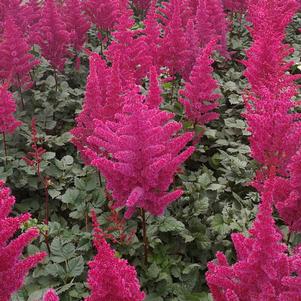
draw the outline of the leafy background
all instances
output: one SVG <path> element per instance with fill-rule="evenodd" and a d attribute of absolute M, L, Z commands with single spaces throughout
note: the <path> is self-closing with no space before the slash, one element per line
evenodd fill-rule
<path fill-rule="evenodd" d="M 136 216 L 126 224 L 126 232 L 130 235 L 134 228 L 135 234 L 129 244 L 113 244 L 119 255 L 129 260 L 137 269 L 143 289 L 148 293 L 147 301 L 200 301 L 211 300 L 205 282 L 206 263 L 213 259 L 217 250 L 224 251 L 230 260 L 235 260 L 230 234 L 236 231 L 247 233 L 257 211 L 258 195 L 248 184 L 253 177 L 256 165 L 249 156 L 248 133 L 245 123 L 241 115 L 244 107 L 242 96 L 246 83 L 243 74 L 244 68 L 240 61 L 246 56 L 244 52 L 249 46 L 251 41 L 245 26 L 246 20 L 235 14 L 228 17 L 232 20 L 232 29 L 229 35 L 229 46 L 233 59 L 227 61 L 216 55 L 214 64 L 215 76 L 220 85 L 220 92 L 223 96 L 220 100 L 220 118 L 210 124 L 193 155 L 186 163 L 176 180 L 176 185 L 184 187 L 185 195 L 179 200 L 171 205 L 162 217 L 147 216 L 147 234 L 149 242 L 149 252 L 148 263 L 144 264 L 144 252 L 140 217 Z M 19 104 L 17 116 L 24 123 L 14 135 L 8 137 L 9 153 L 6 164 L 1 156 L 0 174 L 11 188 L 18 201 L 15 208 L 16 212 L 31 211 L 33 219 L 25 227 L 34 225 L 40 228 L 42 233 L 49 230 L 50 256 L 30 274 L 23 289 L 12 299 L 34 301 L 40 298 L 45 288 L 52 287 L 57 289 L 62 301 L 80 300 L 89 294 L 86 285 L 87 263 L 96 254 L 92 246 L 91 225 L 89 213 L 92 208 L 96 210 L 101 226 L 105 229 L 111 225 L 108 219 L 110 212 L 104 191 L 104 183 L 94 168 L 84 166 L 75 148 L 70 142 L 70 129 L 74 127 L 75 117 L 81 110 L 85 89 L 85 83 L 88 72 L 88 57 L 81 53 L 82 67 L 77 72 L 71 59 L 67 63 L 63 74 L 59 74 L 57 92 L 53 71 L 47 62 L 41 58 L 42 64 L 34 71 L 35 87 L 24 94 L 25 106 L 24 111 Z M 44 223 L 44 189 L 34 169 L 26 164 L 22 159 L 31 149 L 31 118 L 36 117 L 40 143 L 47 151 L 43 156 L 41 170 L 43 176 L 49 179 L 50 222 L 48 228 Z M 179 89 L 183 83 L 179 80 L 172 84 L 163 84 L 163 93 L 165 100 L 163 108 L 176 113 L 176 118 L 183 121 L 185 129 L 192 129 L 193 125 L 184 120 L 182 106 L 176 101 Z M 301 25 L 301 14 L 298 14 L 288 30 L 287 40 L 294 46 L 296 51 L 292 56 L 295 63 L 292 67 L 292 73 L 301 73 L 301 41 L 299 29 Z M 45 238 L 42 234 L 26 251 L 30 254 L 42 249 L 47 250 Z M 95 30 L 91 29 L 89 33 L 89 42 L 86 47 L 96 52 L 100 51 Z M 291 248 L 301 241 L 300 236 L 296 235 L 292 238 Z M 285 234 L 287 228 L 277 219 Z M 138 18 L 136 28 L 143 25 Z M 20 102 L 20 95 L 15 91 L 15 96 Z M 39 51 L 35 50 L 35 55 L 39 57 Z M 5 151 L 1 148 L 1 154 Z"/>

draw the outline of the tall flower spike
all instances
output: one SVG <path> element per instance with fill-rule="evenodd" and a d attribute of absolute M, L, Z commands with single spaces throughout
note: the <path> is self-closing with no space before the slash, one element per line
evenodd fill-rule
<path fill-rule="evenodd" d="M 109 71 L 104 60 L 100 56 L 93 52 L 90 56 L 90 72 L 87 81 L 85 98 L 82 111 L 76 118 L 76 127 L 70 132 L 73 136 L 72 142 L 77 148 L 80 152 L 82 157 L 86 164 L 90 164 L 88 158 L 85 156 L 84 151 L 89 143 L 88 144 L 87 138 L 93 133 L 94 129 L 93 119 L 102 117 L 101 111 L 106 103 L 106 97 L 109 73 Z M 95 152 L 97 149 L 90 145 L 90 149 L 91 147 Z"/>
<path fill-rule="evenodd" d="M 28 90 L 33 84 L 30 77 L 30 72 L 39 62 L 33 55 L 29 53 L 30 49 L 21 31 L 17 26 L 14 21 L 11 17 L 6 19 L 5 24 L 3 39 L 0 45 L 0 78 L 3 80 L 10 79 L 12 83 L 15 87 L 19 88 L 21 92 Z"/>
<path fill-rule="evenodd" d="M 135 301 L 143 301 L 146 295 L 141 291 L 135 268 L 128 264 L 127 260 L 121 259 L 117 257 L 114 251 L 106 241 L 97 221 L 95 214 L 92 212 L 94 228 L 94 245 L 97 250 L 97 254 L 91 262 L 89 262 L 88 283 L 91 292 L 90 296 L 85 299 L 85 301 Z"/>
<path fill-rule="evenodd" d="M 208 265 L 208 271 L 206 275 L 206 279 L 215 301 L 253 300 L 264 301 L 300 300 L 300 294 L 297 299 L 283 299 L 282 296 L 288 295 L 293 292 L 297 293 L 301 291 L 296 285 L 291 292 L 291 286 L 296 278 L 295 273 L 300 273 L 292 263 L 297 261 L 287 255 L 287 246 L 281 243 L 282 236 L 276 226 L 272 216 L 273 191 L 273 179 L 265 184 L 264 190 L 262 194 L 262 199 L 256 219 L 250 231 L 250 237 L 245 237 L 241 234 L 232 234 L 232 238 L 237 254 L 237 262 L 230 267 L 224 254 L 219 252 L 217 254 L 217 262 L 210 262 Z M 297 275 L 299 279 L 301 275 Z"/>
<path fill-rule="evenodd" d="M 156 7 L 156 0 L 153 0 L 146 16 L 146 18 L 144 22 L 145 26 L 145 28 L 143 31 L 144 36 L 141 38 L 144 40 L 145 44 L 149 46 L 147 49 L 149 53 L 148 55 L 150 56 L 152 61 L 152 65 L 155 66 L 159 69 L 158 62 L 158 51 L 160 43 L 161 38 L 160 37 L 160 27 L 157 20 Z"/>
<path fill-rule="evenodd" d="M 16 105 L 12 95 L 7 89 L 7 85 L 4 85 L 0 86 L 0 132 L 5 134 L 8 133 L 10 134 L 14 132 L 16 128 L 22 124 L 20 121 L 16 120 L 14 116 L 13 115 L 16 110 Z"/>
<path fill-rule="evenodd" d="M 183 151 L 182 150 L 194 135 L 190 132 L 182 135 L 176 134 L 182 127 L 180 123 L 171 120 L 174 115 L 160 110 L 158 108 L 150 109 L 142 100 L 139 92 L 135 91 L 125 96 L 123 112 L 115 115 L 116 122 L 109 122 L 95 121 L 95 130 L 93 135 L 88 138 L 88 142 L 97 146 L 110 155 L 102 158 L 90 150 L 85 153 L 92 161 L 92 165 L 96 166 L 106 179 L 107 190 L 112 191 L 113 200 L 116 200 L 115 207 L 124 206 L 128 208 L 125 217 L 129 219 L 137 208 L 142 208 L 154 215 L 161 215 L 169 204 L 181 196 L 182 190 L 178 189 L 169 193 L 169 186 L 173 182 L 173 178 L 179 167 L 194 151 L 194 147 L 190 147 Z"/>
<path fill-rule="evenodd" d="M 95 24 L 97 28 L 101 31 L 111 31 L 114 27 L 117 21 L 118 13 L 118 2 L 115 0 L 87 0 L 83 2 L 83 7 L 87 15 L 89 16 L 91 23 Z"/>
<path fill-rule="evenodd" d="M 186 83 L 184 89 L 180 91 L 180 94 L 185 97 L 179 101 L 184 105 L 185 109 L 185 113 L 188 119 L 195 123 L 202 125 L 204 125 L 217 118 L 218 118 L 219 114 L 212 111 L 218 107 L 218 103 L 215 101 L 221 96 L 213 92 L 218 88 L 217 82 L 212 76 L 213 69 L 210 65 L 214 62 L 210 57 L 215 44 L 214 40 L 203 49 L 198 58 L 193 68 L 188 81 Z"/>
<path fill-rule="evenodd" d="M 21 259 L 23 249 L 35 238 L 40 234 L 37 229 L 30 229 L 26 232 L 15 238 L 15 234 L 19 230 L 20 226 L 30 218 L 30 214 L 24 214 L 17 217 L 8 217 L 9 213 L 10 213 L 15 202 L 15 198 L 10 194 L 10 190 L 4 186 L 4 182 L 0 180 L 0 297 L 1 301 L 10 301 L 13 293 L 20 289 L 23 284 L 25 277 L 29 270 L 38 264 L 46 255 L 45 253 L 37 253 L 24 259 Z"/>
<path fill-rule="evenodd" d="M 191 54 L 190 48 L 185 36 L 185 33 L 182 27 L 182 23 L 180 15 L 180 7 L 179 0 L 174 0 L 174 5 L 171 18 L 164 29 L 165 31 L 164 37 L 161 42 L 160 53 L 160 62 L 162 66 L 168 67 L 171 76 L 178 74 L 182 76 L 186 79 L 188 78 L 190 70 L 189 69 L 189 58 Z"/>
<path fill-rule="evenodd" d="M 46 292 L 43 297 L 43 301 L 59 301 L 59 298 L 56 293 L 55 290 L 51 289 L 50 289 L 47 291 Z"/>
<path fill-rule="evenodd" d="M 142 78 L 146 76 L 150 68 L 152 59 L 148 50 L 149 46 L 141 36 L 137 37 L 137 31 L 131 29 L 135 23 L 132 10 L 128 8 L 127 1 L 120 4 L 118 23 L 115 27 L 115 30 L 112 34 L 113 40 L 105 54 L 111 62 L 119 61 L 120 70 L 120 74 L 123 84 L 129 79 L 134 79 L 139 84 Z"/>
<path fill-rule="evenodd" d="M 41 18 L 41 7 L 39 1 L 40 0 L 30 0 L 25 4 L 24 8 L 27 21 L 27 29 L 26 34 L 27 40 L 30 46 L 31 45 L 36 44 L 37 38 L 37 37 L 39 30 L 38 24 Z"/>
<path fill-rule="evenodd" d="M 68 55 L 69 34 L 66 29 L 66 24 L 64 23 L 57 4 L 56 4 L 55 0 L 46 0 L 43 7 L 42 12 L 42 17 L 39 23 L 40 28 L 39 32 L 38 43 L 40 46 L 42 51 L 42 55 L 47 59 L 54 68 L 60 71 L 63 71 L 65 62 Z"/>
<path fill-rule="evenodd" d="M 90 28 L 90 24 L 87 20 L 86 16 L 83 15 L 81 8 L 81 1 L 77 0 L 66 0 L 64 3 L 64 19 L 66 23 L 66 27 L 70 35 L 70 45 L 74 48 L 75 52 L 76 62 L 76 68 L 79 69 L 79 60 L 78 55 L 87 39 L 87 32 Z"/>
<path fill-rule="evenodd" d="M 286 61 L 286 58 L 291 52 L 288 46 L 283 44 L 283 40 L 285 36 L 285 30 L 292 16 L 296 10 L 296 2 L 293 0 L 284 2 L 279 0 L 264 1 L 250 0 L 248 10 L 248 19 L 254 24 L 250 31 L 254 40 L 251 47 L 247 52 L 248 59 L 244 62 L 247 67 L 244 73 L 251 86 L 250 91 L 245 97 L 246 109 L 245 117 L 247 121 L 251 135 L 249 139 L 253 158 L 262 165 L 254 182 L 258 189 L 260 189 L 260 183 L 269 176 L 271 170 L 275 169 L 276 174 L 280 176 L 287 177 L 288 173 L 287 167 L 292 157 L 300 146 L 301 130 L 299 114 L 293 112 L 295 104 L 292 98 L 297 94 L 297 87 L 294 81 L 297 77 L 289 73 L 289 69 L 292 63 Z"/>
<path fill-rule="evenodd" d="M 196 28 L 199 35 L 199 40 L 202 47 L 204 47 L 210 41 L 214 39 L 217 41 L 216 48 L 223 56 L 227 57 L 229 56 L 227 48 L 227 35 L 228 27 L 226 17 L 221 0 L 199 0 L 199 4 L 197 10 L 195 22 L 196 22 Z"/>

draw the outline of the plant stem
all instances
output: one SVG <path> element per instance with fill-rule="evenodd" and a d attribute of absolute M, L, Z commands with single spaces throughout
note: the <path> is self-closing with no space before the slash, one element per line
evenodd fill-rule
<path fill-rule="evenodd" d="M 147 236 L 146 225 L 145 210 L 141 208 L 142 225 L 143 235 L 144 252 L 144 262 L 146 266 L 148 262 L 148 240 Z"/>
<path fill-rule="evenodd" d="M 8 164 L 7 159 L 8 153 L 6 139 L 6 135 L 3 131 L 3 145 L 5 160 L 5 165 L 6 165 Z"/>
<path fill-rule="evenodd" d="M 54 73 L 55 83 L 55 90 L 57 94 L 58 91 L 58 78 L 56 69 L 54 69 Z"/>

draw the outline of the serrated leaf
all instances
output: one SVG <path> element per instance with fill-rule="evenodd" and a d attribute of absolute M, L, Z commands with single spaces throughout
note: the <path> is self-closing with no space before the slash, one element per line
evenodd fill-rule
<path fill-rule="evenodd" d="M 73 258 L 69 261 L 68 262 L 68 272 L 71 277 L 75 277 L 81 275 L 84 269 L 84 260 L 82 256 L 78 256 L 78 257 Z"/>

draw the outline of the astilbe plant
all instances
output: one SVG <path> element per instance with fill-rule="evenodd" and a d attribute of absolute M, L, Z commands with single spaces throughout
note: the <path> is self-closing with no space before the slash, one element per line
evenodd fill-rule
<path fill-rule="evenodd" d="M 260 181 L 269 176 L 270 170 L 275 169 L 277 175 L 287 177 L 287 167 L 292 157 L 296 152 L 301 142 L 301 123 L 296 121 L 300 114 L 288 113 L 294 107 L 294 103 L 284 95 L 275 99 L 273 94 L 267 91 L 261 91 L 262 97 L 259 99 L 249 96 L 246 102 L 246 111 L 245 116 L 251 136 L 249 138 L 251 149 L 251 155 L 260 165 L 256 181 Z"/>
<path fill-rule="evenodd" d="M 11 82 L 11 84 L 19 89 L 21 93 L 27 90 L 31 87 L 33 83 L 30 77 L 30 72 L 33 68 L 39 64 L 39 62 L 33 55 L 29 53 L 30 48 L 25 39 L 21 31 L 15 23 L 11 17 L 8 17 L 5 22 L 3 39 L 0 45 L 0 77 L 3 81 L 9 79 Z"/>
<path fill-rule="evenodd" d="M 144 22 L 145 28 L 143 31 L 143 35 L 142 38 L 144 41 L 146 45 L 148 45 L 147 51 L 149 52 L 148 56 L 151 57 L 152 65 L 157 66 L 158 70 L 159 69 L 158 62 L 158 52 L 161 39 L 160 36 L 160 27 L 157 20 L 156 6 L 156 2 L 157 1 L 153 0 L 147 14 Z"/>
<path fill-rule="evenodd" d="M 22 0 L 2 0 L 0 3 L 0 14 L 1 18 L 0 23 L 0 31 L 1 35 L 4 30 L 4 22 L 7 17 L 11 17 L 14 18 L 15 22 L 22 32 L 27 33 L 28 21 L 28 17 L 24 4 Z"/>
<path fill-rule="evenodd" d="M 75 49 L 76 68 L 79 69 L 80 61 L 78 56 L 80 51 L 82 50 L 83 46 L 87 39 L 87 32 L 91 25 L 88 21 L 86 16 L 84 16 L 81 8 L 81 1 L 77 0 L 68 0 L 64 2 L 64 21 L 66 22 L 66 26 L 67 30 L 70 34 L 70 45 Z"/>
<path fill-rule="evenodd" d="M 14 114 L 16 110 L 16 104 L 12 94 L 6 89 L 8 88 L 7 84 L 3 84 L 5 85 L 0 86 L 0 131 L 1 133 L 10 134 L 14 132 L 17 127 L 21 125 L 21 122 L 15 119 Z"/>
<path fill-rule="evenodd" d="M 169 187 L 179 167 L 194 151 L 194 146 L 182 151 L 185 146 L 193 137 L 193 133 L 186 133 L 182 135 L 176 134 L 182 127 L 180 123 L 171 120 L 174 115 L 160 110 L 156 108 L 152 109 L 142 102 L 142 97 L 136 91 L 125 96 L 123 112 L 115 115 L 115 121 L 111 122 L 95 121 L 95 130 L 92 136 L 88 138 L 88 142 L 105 151 L 109 156 L 100 156 L 91 150 L 87 150 L 86 154 L 90 159 L 93 165 L 97 167 L 106 180 L 107 191 L 112 191 L 112 196 L 115 202 L 115 207 L 127 206 L 126 218 L 130 218 L 137 208 L 141 208 L 155 215 L 161 215 L 169 204 L 181 196 L 183 190 L 179 189 L 170 192 Z"/>
<path fill-rule="evenodd" d="M 182 22 L 180 14 L 180 2 L 177 0 L 173 1 L 174 6 L 172 10 L 172 14 L 168 20 L 167 24 L 164 28 L 164 36 L 161 42 L 159 53 L 159 63 L 163 66 L 167 67 L 171 76 L 180 75 L 186 79 L 188 78 L 190 72 L 189 67 L 189 58 L 191 54 L 191 51 L 182 26 Z"/>
<path fill-rule="evenodd" d="M 54 0 L 46 0 L 43 7 L 42 12 L 42 16 L 38 26 L 40 27 L 39 32 L 38 43 L 41 48 L 42 54 L 50 63 L 53 67 L 55 69 L 59 71 L 63 71 L 66 59 L 69 54 L 68 50 L 69 38 L 69 34 L 67 31 L 65 22 L 63 20 L 58 6 Z"/>
<path fill-rule="evenodd" d="M 122 107 L 122 100 L 121 95 L 122 91 L 121 82 L 119 76 L 119 64 L 116 60 L 110 70 L 107 66 L 105 62 L 98 54 L 93 53 L 90 57 L 90 73 L 88 77 L 85 98 L 82 112 L 76 117 L 76 127 L 71 132 L 73 136 L 72 142 L 74 143 L 80 152 L 86 164 L 89 164 L 89 160 L 85 155 L 85 150 L 87 146 L 95 151 L 102 153 L 104 153 L 97 148 L 90 144 L 87 139 L 93 133 L 94 129 L 93 120 L 97 118 L 105 121 L 114 119 L 115 114 L 121 111 Z"/>
<path fill-rule="evenodd" d="M 212 40 L 201 52 L 191 72 L 189 79 L 185 84 L 185 88 L 179 92 L 184 98 L 180 99 L 180 102 L 184 105 L 186 117 L 195 124 L 204 125 L 213 120 L 218 118 L 219 114 L 213 111 L 219 106 L 217 100 L 221 96 L 214 92 L 218 87 L 217 81 L 212 77 L 213 69 L 210 65 L 214 62 L 210 57 L 215 44 Z"/>
<path fill-rule="evenodd" d="M 1 179 L 0 184 L 0 297 L 1 301 L 10 301 L 13 293 L 20 289 L 29 270 L 36 266 L 45 256 L 46 254 L 42 252 L 25 258 L 21 259 L 23 249 L 34 239 L 39 235 L 38 230 L 33 228 L 18 236 L 15 236 L 21 225 L 29 220 L 30 216 L 28 213 L 15 217 L 9 217 L 9 215 L 15 202 L 15 198 L 11 196 L 9 188 L 5 187 L 4 183 Z"/>
<path fill-rule="evenodd" d="M 135 23 L 132 10 L 128 6 L 127 1 L 121 1 L 120 6 L 119 15 L 115 29 L 112 34 L 113 40 L 105 53 L 108 59 L 113 62 L 119 61 L 120 69 L 120 75 L 124 84 L 129 79 L 134 79 L 138 83 L 146 76 L 152 63 L 151 64 L 152 59 L 148 50 L 149 46 L 143 38 L 137 36 L 137 32 L 131 29 Z"/>
<path fill-rule="evenodd" d="M 247 52 L 248 60 L 244 62 L 247 67 L 244 73 L 251 86 L 250 90 L 245 97 L 246 109 L 245 115 L 251 134 L 250 140 L 252 156 L 260 163 L 261 167 L 257 175 L 255 180 L 257 187 L 269 174 L 271 169 L 275 169 L 277 175 L 287 177 L 287 167 L 292 157 L 296 152 L 300 145 L 301 134 L 300 129 L 299 114 L 291 112 L 295 105 L 292 99 L 297 94 L 297 87 L 294 81 L 297 77 L 288 73 L 289 69 L 292 63 L 286 61 L 286 56 L 291 52 L 288 46 L 283 44 L 285 29 L 296 8 L 296 1 L 280 2 L 275 0 L 271 1 L 263 1 L 259 2 L 254 0 L 249 2 L 248 12 L 250 21 L 253 22 L 253 28 L 250 30 L 254 41 L 251 47 Z M 279 20 L 275 14 L 280 11 L 286 15 L 279 15 Z M 260 11 L 261 18 L 257 15 Z"/>
<path fill-rule="evenodd" d="M 195 19 L 196 29 L 198 33 L 200 45 L 203 47 L 212 40 L 215 39 L 217 42 L 216 47 L 223 56 L 228 57 L 229 55 L 227 48 L 227 38 L 228 26 L 225 13 L 223 7 L 222 0 L 199 0 L 199 4 L 197 10 Z"/>
<path fill-rule="evenodd" d="M 29 0 L 25 5 L 25 9 L 27 21 L 27 30 L 26 34 L 27 40 L 30 45 L 36 44 L 39 28 L 38 24 L 41 18 L 41 8 L 39 0 Z"/>
<path fill-rule="evenodd" d="M 97 28 L 101 31 L 111 31 L 114 27 L 117 21 L 118 13 L 118 1 L 114 0 L 85 0 L 83 3 L 83 7 L 91 22 L 91 23 L 95 24 Z"/>
<path fill-rule="evenodd" d="M 146 295 L 140 290 L 140 286 L 135 268 L 128 264 L 127 260 L 121 259 L 116 256 L 115 252 L 106 241 L 103 233 L 99 227 L 95 214 L 96 213 L 92 213 L 94 226 L 94 245 L 97 251 L 97 255 L 94 257 L 93 261 L 89 262 L 88 285 L 91 291 L 91 295 L 84 300 L 87 301 L 143 301 Z"/>
<path fill-rule="evenodd" d="M 196 14 L 199 1 L 197 0 L 184 0 L 180 3 L 182 3 L 182 9 L 181 7 L 182 12 L 181 13 L 182 23 L 184 27 L 185 27 L 190 19 L 194 19 Z"/>
<path fill-rule="evenodd" d="M 246 237 L 239 233 L 232 234 L 232 239 L 237 255 L 237 262 L 230 266 L 224 254 L 220 252 L 217 253 L 217 262 L 213 261 L 208 264 L 208 271 L 206 274 L 206 279 L 215 301 L 256 301 L 287 301 L 300 300 L 300 257 L 296 255 L 291 257 L 287 256 L 287 246 L 281 242 L 282 235 L 276 226 L 272 215 L 273 193 L 273 179 L 265 183 L 265 188 L 262 194 L 262 199 L 256 219 L 250 231 L 250 237 Z"/>

